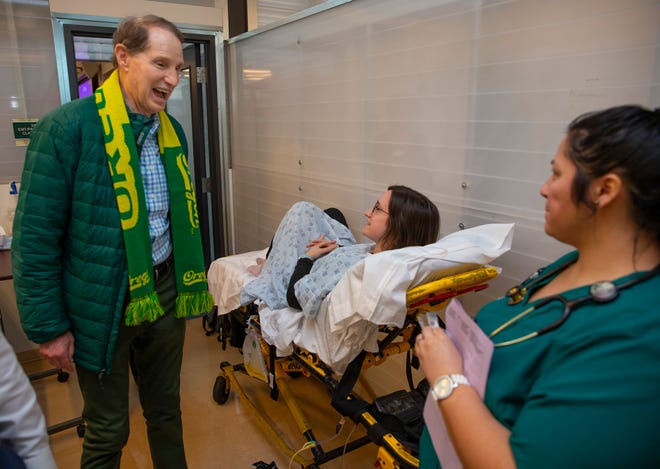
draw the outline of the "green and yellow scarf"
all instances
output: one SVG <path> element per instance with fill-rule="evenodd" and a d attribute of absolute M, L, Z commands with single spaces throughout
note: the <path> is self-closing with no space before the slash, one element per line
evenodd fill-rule
<path fill-rule="evenodd" d="M 145 198 L 139 164 L 139 156 L 119 82 L 118 71 L 114 72 L 95 93 L 97 109 L 104 129 L 104 137 L 109 169 L 113 182 L 126 250 L 129 280 L 130 300 L 126 310 L 125 323 L 130 326 L 154 321 L 165 314 L 154 287 L 152 253 Z M 202 250 L 196 201 L 186 158 L 172 123 L 165 112 L 158 112 L 160 124 L 157 136 L 162 160 L 165 169 L 170 197 L 171 228 L 177 289 L 176 316 L 180 318 L 210 312 L 214 302 L 208 291 Z"/>

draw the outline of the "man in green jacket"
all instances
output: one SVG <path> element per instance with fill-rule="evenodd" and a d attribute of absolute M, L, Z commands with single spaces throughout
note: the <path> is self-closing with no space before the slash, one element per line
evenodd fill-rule
<path fill-rule="evenodd" d="M 97 469 L 118 467 L 129 432 L 128 398 L 129 354 L 133 354 L 137 382 L 155 468 L 185 468 L 179 390 L 186 317 L 209 311 L 213 303 L 207 289 L 197 209 L 187 164 L 187 144 L 181 126 L 164 111 L 168 99 L 177 85 L 183 61 L 181 32 L 164 18 L 149 16 L 123 19 L 113 37 L 115 70 L 91 97 L 68 103 L 44 117 L 33 131 L 27 152 L 15 220 L 12 250 L 16 296 L 23 327 L 29 339 L 39 344 L 41 352 L 55 367 L 70 370 L 75 366 L 84 402 L 83 417 L 87 424 L 80 467 Z"/>

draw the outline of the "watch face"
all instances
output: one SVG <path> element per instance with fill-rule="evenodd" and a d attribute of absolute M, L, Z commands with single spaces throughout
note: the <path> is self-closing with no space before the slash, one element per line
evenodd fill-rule
<path fill-rule="evenodd" d="M 448 397 L 451 393 L 454 387 L 454 384 L 449 376 L 443 376 L 438 379 L 434 385 L 433 389 L 436 399 L 444 399 Z"/>

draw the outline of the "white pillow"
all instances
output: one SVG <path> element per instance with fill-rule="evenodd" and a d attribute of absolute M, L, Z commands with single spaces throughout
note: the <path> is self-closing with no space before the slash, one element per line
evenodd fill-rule
<path fill-rule="evenodd" d="M 331 328 L 335 331 L 361 320 L 401 327 L 406 316 L 400 312 L 405 308 L 406 293 L 408 289 L 439 278 L 465 271 L 490 262 L 510 249 L 513 235 L 514 224 L 487 224 L 449 234 L 433 244 L 387 251 L 369 256 L 348 271 L 332 291 L 328 309 Z"/>

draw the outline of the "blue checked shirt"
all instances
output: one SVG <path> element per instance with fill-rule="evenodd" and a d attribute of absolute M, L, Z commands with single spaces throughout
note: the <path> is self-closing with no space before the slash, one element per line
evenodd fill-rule
<path fill-rule="evenodd" d="M 166 260 L 172 251 L 172 245 L 170 232 L 169 207 L 169 194 L 166 175 L 159 150 L 157 139 L 157 132 L 161 123 L 155 113 L 152 128 L 145 127 L 137 139 L 138 148 L 142 147 L 140 155 L 140 171 L 142 177 L 148 215 L 150 237 L 151 241 L 153 264 L 156 265 Z"/>

